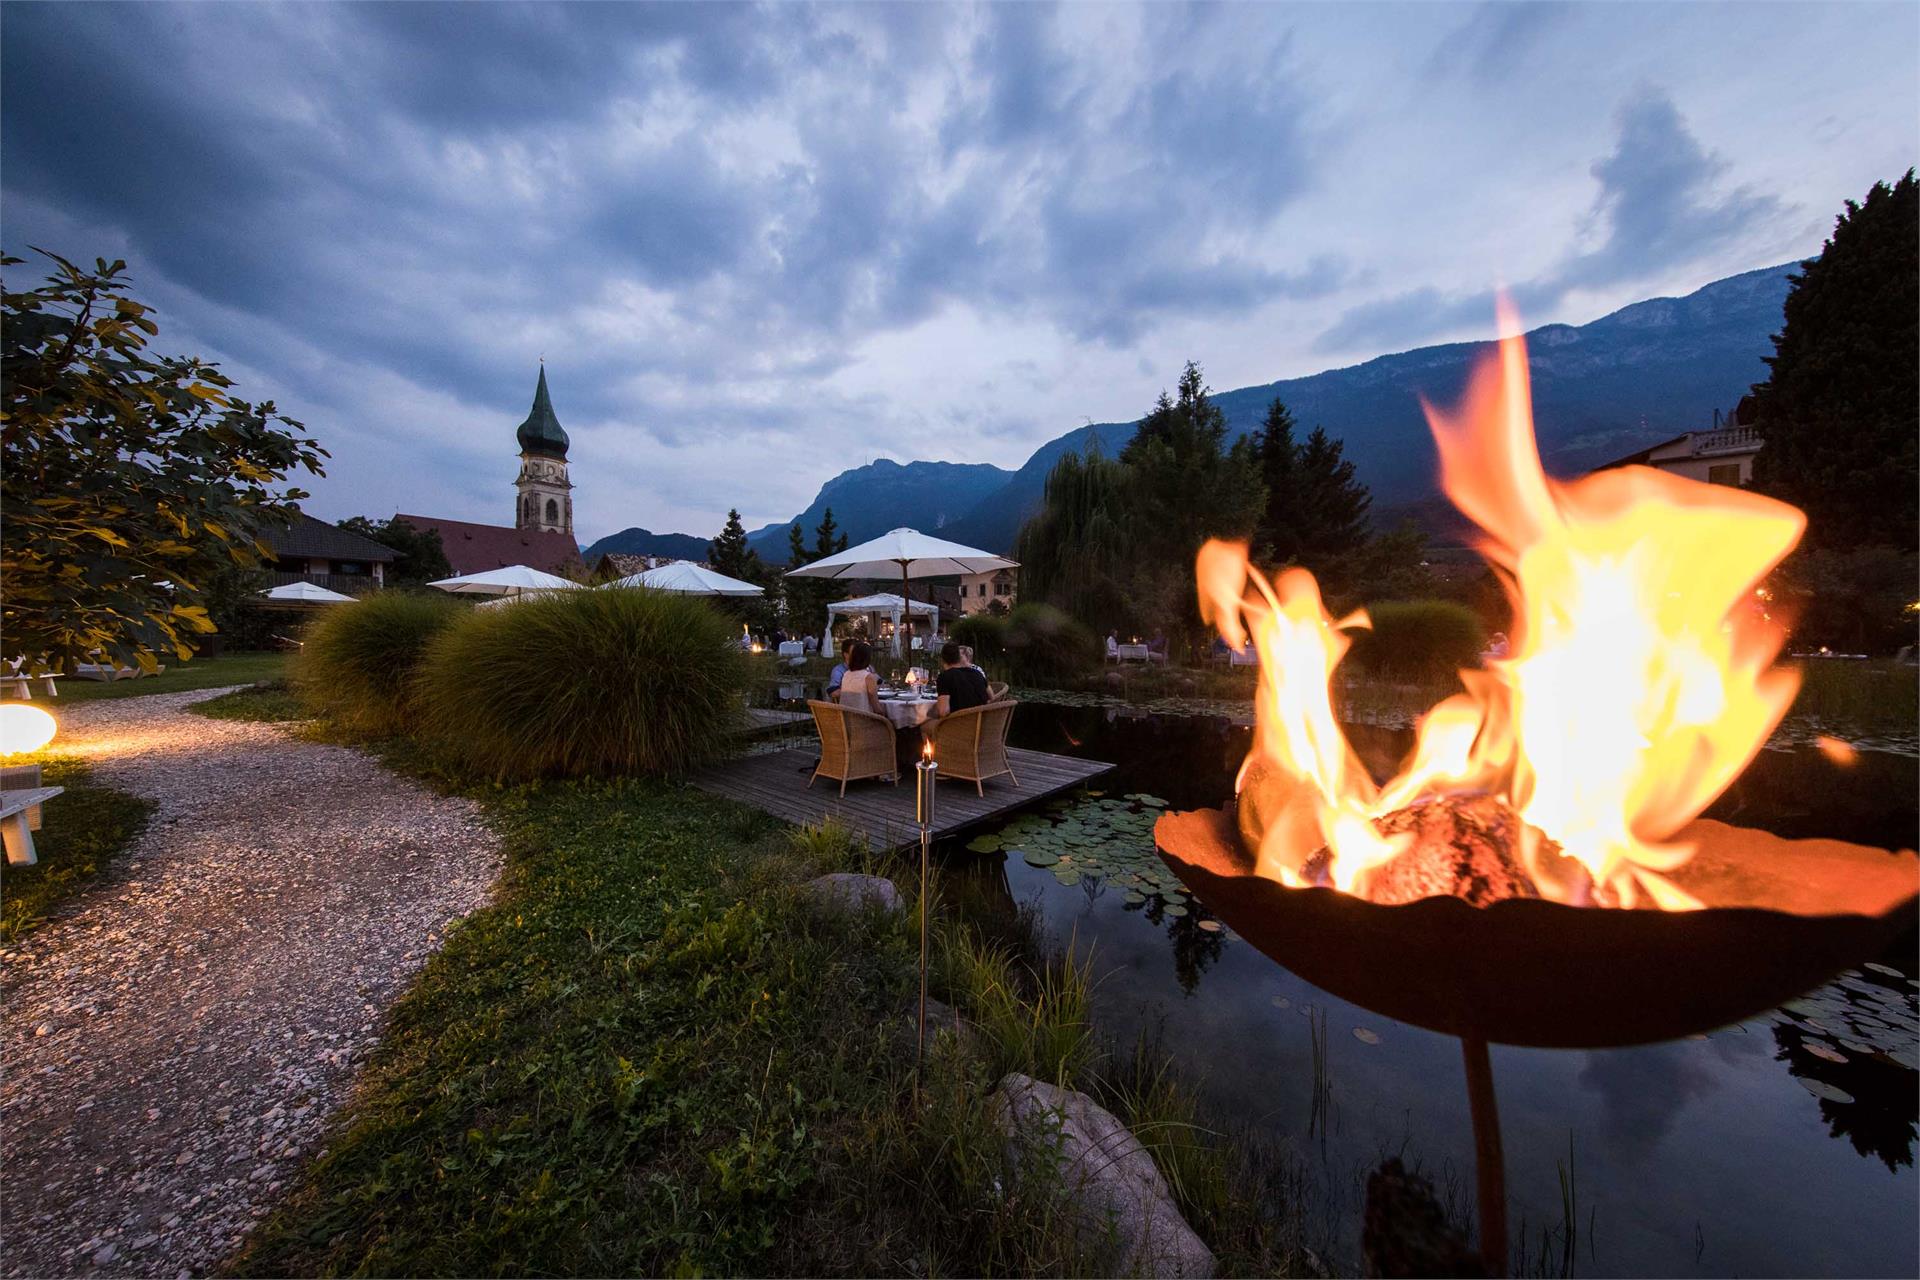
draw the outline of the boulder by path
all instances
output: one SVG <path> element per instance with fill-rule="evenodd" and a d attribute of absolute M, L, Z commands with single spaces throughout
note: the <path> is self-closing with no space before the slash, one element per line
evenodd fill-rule
<path fill-rule="evenodd" d="M 1112 1256 L 1104 1261 L 1106 1275 L 1205 1280 L 1215 1274 L 1218 1260 L 1186 1223 L 1152 1157 L 1122 1122 L 1085 1095 L 1012 1072 L 997 1084 L 994 1104 L 996 1120 L 1011 1139 L 1053 1155 L 1061 1191 L 1080 1216 L 1085 1237 L 1094 1245 L 1110 1242 Z"/>
<path fill-rule="evenodd" d="M 382 768 L 364 752 L 303 741 L 279 726 L 204 719 L 186 710 L 221 689 L 57 706 L 63 728 L 56 747 L 88 758 L 97 781 L 156 801 L 152 822 L 121 862 L 36 933 L 3 953 L 5 1079 L 0 1080 L 0 1121 L 6 1141 L 6 1276 L 203 1274 L 230 1253 L 318 1146 L 380 1033 L 386 1011 L 458 918 L 485 904 L 501 864 L 497 844 L 472 801 L 439 796 Z M 49 828 L 62 822 L 58 799 L 45 809 Z"/>

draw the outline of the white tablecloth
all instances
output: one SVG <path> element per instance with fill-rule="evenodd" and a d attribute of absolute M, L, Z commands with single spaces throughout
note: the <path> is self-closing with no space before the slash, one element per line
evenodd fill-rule
<path fill-rule="evenodd" d="M 911 728 L 926 723 L 937 703 L 937 698 L 895 699 L 881 698 L 879 703 L 882 713 L 898 728 Z"/>
<path fill-rule="evenodd" d="M 1117 651 L 1117 656 L 1120 661 L 1133 661 L 1146 662 L 1150 660 L 1149 647 L 1144 644 L 1119 644 Z"/>
<path fill-rule="evenodd" d="M 799 657 L 804 656 L 804 647 L 802 642 L 794 641 L 782 642 L 778 647 L 778 654 L 782 657 Z"/>

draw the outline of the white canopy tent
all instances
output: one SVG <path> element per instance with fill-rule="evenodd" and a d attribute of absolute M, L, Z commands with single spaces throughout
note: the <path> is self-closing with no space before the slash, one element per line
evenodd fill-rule
<path fill-rule="evenodd" d="M 301 580 L 280 585 L 262 592 L 266 599 L 278 602 L 315 604 L 353 602 L 356 597 L 333 591 L 306 580 Z"/>
<path fill-rule="evenodd" d="M 910 579 L 963 576 L 1019 567 L 1015 561 L 977 549 L 926 535 L 910 528 L 898 528 L 847 550 L 790 571 L 786 575 L 834 579 L 885 580 L 898 574 L 902 585 L 902 596 L 910 598 Z M 899 629 L 896 625 L 896 648 L 902 653 Z M 917 604 L 912 607 L 916 613 L 922 608 Z"/>
<path fill-rule="evenodd" d="M 863 597 L 830 603 L 827 607 L 827 625 L 822 637 L 821 654 L 830 654 L 833 650 L 832 630 L 835 616 L 864 616 L 888 618 L 892 621 L 897 644 L 903 632 L 902 623 L 904 617 L 915 616 L 928 618 L 932 629 L 938 631 L 940 611 L 937 606 L 927 602 L 905 601 L 899 594 L 881 593 Z"/>
<path fill-rule="evenodd" d="M 568 579 L 524 565 L 513 565 L 497 569 L 433 581 L 429 585 L 452 593 L 515 596 L 524 592 L 574 589 L 581 585 Z"/>
<path fill-rule="evenodd" d="M 715 595 L 735 597 L 758 596 L 764 594 L 761 586 L 723 575 L 694 562 L 676 561 L 605 584 L 612 587 L 643 587 L 680 594 Z"/>

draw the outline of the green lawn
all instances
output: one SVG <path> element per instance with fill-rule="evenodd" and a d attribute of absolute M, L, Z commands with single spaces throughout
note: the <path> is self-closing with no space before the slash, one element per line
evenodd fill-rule
<path fill-rule="evenodd" d="M 132 697 L 234 685 L 246 685 L 285 678 L 290 654 L 277 652 L 237 652 L 214 658 L 201 657 L 186 663 L 168 662 L 165 671 L 155 676 L 107 682 L 62 677 L 58 682 L 59 695 L 53 704 L 105 698 Z M 36 702 L 43 698 L 36 686 L 34 693 Z"/>
<path fill-rule="evenodd" d="M 66 787 L 65 793 L 46 803 L 44 828 L 35 834 L 37 865 L 6 869 L 4 903 L 0 908 L 0 938 L 11 944 L 36 929 L 62 903 L 73 896 L 122 855 L 145 827 L 152 803 L 114 789 L 92 785 L 89 766 L 83 761 L 53 757 L 43 761 L 43 784 Z"/>
<path fill-rule="evenodd" d="M 329 1149 L 227 1267 L 242 1275 L 719 1275 L 1084 1274 L 1091 1270 L 1044 1177 L 1015 1194 L 1005 1183 L 1004 1144 L 989 1120 L 990 1087 L 1005 1069 L 1022 1068 L 1094 1089 L 1153 1142 L 1201 1231 L 1217 1244 L 1227 1274 L 1286 1274 L 1293 1235 L 1270 1176 L 1202 1135 L 1174 1089 L 1131 1068 L 1100 1077 L 1085 1014 L 1088 976 L 985 943 L 971 930 L 943 924 L 935 986 L 984 1026 L 981 1052 L 940 1052 L 929 1066 L 922 1106 L 913 1105 L 912 1003 L 916 933 L 909 913 L 820 914 L 794 889 L 802 879 L 865 860 L 834 832 L 802 836 L 758 813 L 673 783 L 577 783 L 472 789 L 503 836 L 509 862 L 495 904 L 456 926 L 403 1000 Z"/>
<path fill-rule="evenodd" d="M 311 713 L 304 708 L 288 683 L 283 680 L 274 680 L 232 691 L 191 705 L 189 709 L 192 713 L 211 719 L 272 723 L 298 721 L 310 718 Z"/>

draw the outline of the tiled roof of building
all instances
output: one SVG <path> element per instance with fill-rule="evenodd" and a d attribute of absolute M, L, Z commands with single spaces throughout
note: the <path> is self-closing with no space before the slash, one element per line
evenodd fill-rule
<path fill-rule="evenodd" d="M 278 557 L 389 563 L 398 558 L 395 551 L 361 535 L 317 519 L 302 512 L 297 514 L 289 526 L 269 528 L 262 537 Z"/>
<path fill-rule="evenodd" d="M 537 531 L 401 513 L 398 517 L 423 530 L 437 530 L 455 577 L 515 565 L 525 565 L 551 573 L 579 563 L 579 548 L 571 536 L 557 531 Z"/>

